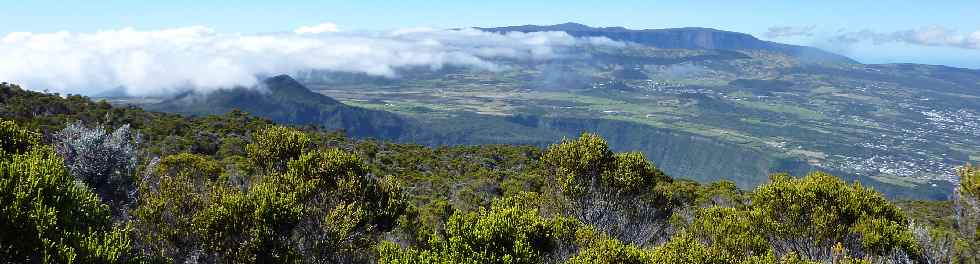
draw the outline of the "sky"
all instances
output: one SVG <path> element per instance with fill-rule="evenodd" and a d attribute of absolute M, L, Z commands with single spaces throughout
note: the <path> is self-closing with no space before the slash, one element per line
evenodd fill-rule
<path fill-rule="evenodd" d="M 906 62 L 980 68 L 980 0 L 924 1 L 866 0 L 784 1 L 743 0 L 739 1 L 560 1 L 538 0 L 455 1 L 415 0 L 387 1 L 364 0 L 354 1 L 254 1 L 176 0 L 162 1 L 80 0 L 0 0 L 0 55 L 25 58 L 29 62 L 0 64 L 0 77 L 16 76 L 52 89 L 68 91 L 87 85 L 134 85 L 146 81 L 123 74 L 148 75 L 170 73 L 170 69 L 132 73 L 120 68 L 136 66 L 152 69 L 152 64 L 182 64 L 179 60 L 157 62 L 166 55 L 191 50 L 209 56 L 207 60 L 194 62 L 208 67 L 189 69 L 198 71 L 229 68 L 245 76 L 258 65 L 230 67 L 224 64 L 246 61 L 257 64 L 257 52 L 264 49 L 293 49 L 294 53 L 277 55 L 303 57 L 296 54 L 325 47 L 353 50 L 365 45 L 382 51 L 378 58 L 382 65 L 343 66 L 384 75 L 386 68 L 408 65 L 483 64 L 466 56 L 478 56 L 487 51 L 473 49 L 487 43 L 464 42 L 468 35 L 448 35 L 431 31 L 439 29 L 575 22 L 596 26 L 622 26 L 635 29 L 685 27 L 705 27 L 748 33 L 765 40 L 818 47 L 854 58 L 865 63 L 889 63 Z M 564 36 L 511 36 L 504 40 L 480 35 L 476 40 L 505 46 L 509 56 L 539 56 L 538 49 L 550 49 L 568 43 Z M 65 72 L 44 76 L 27 72 L 52 67 L 66 68 Z M 313 59 L 343 59 L 341 55 L 321 52 Z M 62 57 L 77 58 L 68 65 L 51 65 Z M 433 49 L 422 42 L 437 39 L 444 49 Z M 95 72 L 82 72 L 77 69 L 93 66 L 93 60 L 100 61 Z M 240 49 L 234 52 L 203 50 L 229 46 Z M 303 47 L 282 40 L 299 37 Z M 45 78 L 59 78 L 60 84 L 44 83 Z M 422 35 L 401 35 L 419 30 L 429 32 Z M 348 41 L 350 45 L 337 46 L 334 41 Z M 288 65 L 296 60 L 276 61 Z M 189 82 L 187 77 L 172 82 Z M 79 76 L 95 74 L 98 78 Z"/>

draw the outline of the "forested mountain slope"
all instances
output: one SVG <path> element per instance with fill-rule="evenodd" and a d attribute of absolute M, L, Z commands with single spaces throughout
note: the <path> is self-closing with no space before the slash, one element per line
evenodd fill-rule
<path fill-rule="evenodd" d="M 237 109 L 284 124 L 311 125 L 328 130 L 343 129 L 347 135 L 359 138 L 373 138 L 432 146 L 453 145 L 501 144 L 533 145 L 543 147 L 565 137 L 573 137 L 585 132 L 596 133 L 608 139 L 612 150 L 640 150 L 665 171 L 675 176 L 706 182 L 728 179 L 745 188 L 752 188 L 767 181 L 766 175 L 779 172 L 802 174 L 817 170 L 831 170 L 813 165 L 797 158 L 689 132 L 662 128 L 624 120 L 569 116 L 526 115 L 504 116 L 455 111 L 444 113 L 433 112 L 421 115 L 397 114 L 388 111 L 351 106 L 310 90 L 289 76 L 282 75 L 267 79 L 257 87 L 220 90 L 205 94 L 188 93 L 160 103 L 144 105 L 144 109 L 200 116 L 226 113 Z M 937 199 L 947 199 L 950 193 L 948 184 L 912 186 L 889 183 L 834 170 L 840 176 L 875 187 L 890 197 Z"/>

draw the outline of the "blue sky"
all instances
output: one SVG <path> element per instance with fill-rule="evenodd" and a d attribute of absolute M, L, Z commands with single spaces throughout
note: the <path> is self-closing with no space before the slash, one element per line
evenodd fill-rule
<path fill-rule="evenodd" d="M 896 1 L 890 0 L 868 1 L 859 0 L 843 1 L 598 1 L 429 1 L 413 0 L 391 1 L 232 1 L 180 0 L 158 1 L 82 0 L 0 0 L 1 11 L 0 36 L 13 32 L 52 32 L 56 31 L 87 32 L 128 27 L 145 30 L 201 25 L 223 32 L 253 33 L 291 31 L 300 26 L 331 22 L 346 31 L 393 29 L 422 26 L 442 28 L 531 24 L 551 24 L 572 21 L 597 26 L 623 26 L 637 29 L 693 26 L 714 28 L 749 33 L 761 38 L 788 43 L 817 46 L 871 63 L 896 62 L 912 62 L 980 68 L 980 49 L 953 45 L 925 45 L 900 41 L 878 44 L 867 41 L 846 46 L 828 40 L 844 33 L 871 32 L 882 35 L 931 27 L 942 27 L 952 34 L 966 35 L 980 31 L 980 1 L 953 0 L 949 1 Z M 765 33 L 772 27 L 809 28 L 807 35 L 770 38 Z"/>

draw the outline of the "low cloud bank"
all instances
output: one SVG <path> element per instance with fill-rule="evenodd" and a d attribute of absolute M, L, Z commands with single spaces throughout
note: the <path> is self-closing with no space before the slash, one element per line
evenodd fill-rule
<path fill-rule="evenodd" d="M 763 33 L 764 37 L 771 39 L 781 39 L 797 37 L 813 37 L 837 45 L 851 45 L 863 42 L 869 42 L 876 45 L 892 43 L 898 43 L 921 46 L 950 47 L 966 49 L 980 49 L 980 30 L 972 32 L 960 33 L 955 30 L 940 26 L 931 26 L 914 29 L 885 32 L 870 30 L 864 30 L 856 31 L 841 29 L 834 32 L 818 32 L 816 26 L 773 26 Z"/>
<path fill-rule="evenodd" d="M 210 28 L 200 26 L 157 30 L 138 30 L 130 28 L 84 33 L 67 32 L 41 33 L 18 32 L 0 36 L 0 76 L 0 81 L 20 84 L 29 89 L 64 93 L 91 94 L 103 91 L 121 89 L 127 94 L 138 96 L 166 95 L 186 88 L 204 91 L 233 86 L 251 86 L 257 82 L 256 75 L 288 73 L 311 70 L 324 70 L 363 73 L 380 76 L 396 77 L 396 69 L 404 67 L 428 67 L 436 69 L 449 65 L 472 67 L 491 71 L 500 69 L 500 65 L 493 63 L 495 59 L 544 61 L 566 56 L 563 51 L 578 45 L 625 45 L 605 38 L 575 38 L 563 32 L 548 32 L 495 34 L 472 29 L 449 30 L 425 28 L 415 28 L 381 32 L 343 32 L 335 24 L 325 23 L 318 25 L 301 27 L 289 33 L 255 34 L 220 33 Z"/>
<path fill-rule="evenodd" d="M 804 36 L 806 37 L 813 36 L 816 26 L 811 25 L 809 26 L 777 26 L 771 27 L 763 34 L 765 37 L 774 39 L 777 38 L 784 38 Z"/>
<path fill-rule="evenodd" d="M 967 49 L 980 49 L 980 31 L 961 34 L 954 30 L 940 26 L 931 26 L 918 29 L 889 32 L 878 32 L 870 30 L 865 30 L 854 32 L 850 32 L 838 35 L 833 40 L 838 42 L 850 44 L 865 41 L 870 41 L 876 44 L 893 43 L 901 43 L 926 46 L 938 46 L 953 47 Z"/>

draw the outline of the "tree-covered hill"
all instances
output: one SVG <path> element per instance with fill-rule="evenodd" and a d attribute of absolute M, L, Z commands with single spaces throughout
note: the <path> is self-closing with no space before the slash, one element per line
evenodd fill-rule
<path fill-rule="evenodd" d="M 603 137 L 587 133 L 557 141 L 544 148 L 510 145 L 434 147 L 355 138 L 313 126 L 282 126 L 237 110 L 221 115 L 190 117 L 115 107 L 80 97 L 26 92 L 11 84 L 0 87 L 0 203 L 0 263 L 627 263 L 978 263 L 980 246 L 976 222 L 980 221 L 980 169 L 963 166 L 953 201 L 890 201 L 872 187 L 848 183 L 830 174 L 817 172 L 804 175 L 775 174 L 755 189 L 740 189 L 731 181 L 703 183 L 675 178 L 653 165 L 641 152 L 616 152 Z"/>
<path fill-rule="evenodd" d="M 205 94 L 186 93 L 178 97 L 156 104 L 145 106 L 147 110 L 173 112 L 183 114 L 204 115 L 223 114 L 236 109 L 252 113 L 260 113 L 264 117 L 280 123 L 297 124 L 314 124 L 323 126 L 328 129 L 343 129 L 351 136 L 385 138 L 398 138 L 419 129 L 399 116 L 388 112 L 348 106 L 330 98 L 313 92 L 286 74 L 265 79 L 258 87 L 248 88 L 243 87 L 216 91 Z"/>

